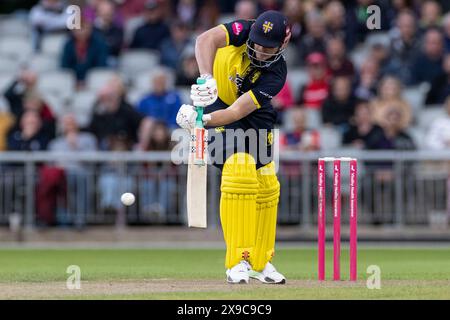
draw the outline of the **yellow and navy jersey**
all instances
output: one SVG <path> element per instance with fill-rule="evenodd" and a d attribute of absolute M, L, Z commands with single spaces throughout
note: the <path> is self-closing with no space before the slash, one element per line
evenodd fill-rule
<path fill-rule="evenodd" d="M 217 82 L 218 86 L 219 98 L 229 106 L 241 95 L 248 91 L 258 109 L 270 103 L 271 99 L 280 92 L 286 80 L 287 72 L 286 64 L 283 58 L 277 61 L 266 68 L 258 68 L 251 65 L 250 60 L 246 52 L 246 42 L 248 39 L 253 20 L 239 20 L 229 23 L 220 25 L 226 31 L 227 46 L 217 50 L 214 62 L 213 75 Z"/>
<path fill-rule="evenodd" d="M 211 113 L 216 110 L 226 108 L 234 103 L 240 95 L 248 92 L 256 106 L 256 110 L 242 119 L 223 127 L 215 128 L 215 132 L 225 133 L 225 129 L 241 129 L 245 131 L 249 129 L 266 129 L 267 135 L 261 145 L 267 146 L 267 152 L 272 156 L 273 128 L 277 118 L 277 113 L 271 104 L 271 99 L 280 92 L 286 81 L 287 69 L 284 57 L 265 68 L 258 68 L 252 65 L 246 51 L 246 43 L 248 39 L 251 27 L 254 21 L 239 20 L 221 25 L 226 32 L 227 46 L 219 49 L 216 54 L 214 62 L 213 75 L 217 82 L 219 99 L 212 105 L 205 108 L 205 113 Z M 254 156 L 257 162 L 257 168 L 264 166 L 269 162 L 259 158 L 259 150 Z M 224 149 L 236 149 L 236 140 L 230 146 L 227 139 L 223 139 Z M 227 153 L 216 152 L 224 157 Z M 260 145 L 260 136 L 256 145 Z M 210 155 L 211 159 L 217 155 Z M 246 150 L 251 148 L 246 145 Z"/>

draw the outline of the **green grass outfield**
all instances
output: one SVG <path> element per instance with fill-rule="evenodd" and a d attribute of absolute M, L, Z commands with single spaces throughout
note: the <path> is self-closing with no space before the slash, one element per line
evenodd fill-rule
<path fill-rule="evenodd" d="M 278 250 L 273 264 L 287 277 L 287 284 L 283 286 L 265 285 L 253 282 L 249 285 L 229 285 L 225 283 L 223 262 L 224 250 L 216 249 L 20 249 L 0 249 L 0 299 L 50 298 L 55 299 L 450 299 L 450 248 L 399 248 L 381 249 L 368 247 L 359 249 L 358 283 L 327 281 L 320 283 L 316 280 L 316 248 L 283 248 Z M 67 290 L 66 284 L 67 275 L 66 270 L 69 265 L 78 265 L 81 269 L 81 290 Z M 369 290 L 366 286 L 367 275 L 366 270 L 369 265 L 378 265 L 381 269 L 381 289 Z M 343 250 L 341 269 L 343 281 L 348 278 L 348 252 Z M 331 261 L 332 253 L 330 249 L 327 253 L 327 278 L 331 276 Z"/>

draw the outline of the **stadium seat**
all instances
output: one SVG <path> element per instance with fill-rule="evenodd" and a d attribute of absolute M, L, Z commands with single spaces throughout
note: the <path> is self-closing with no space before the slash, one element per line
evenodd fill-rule
<path fill-rule="evenodd" d="M 149 91 L 144 91 L 137 89 L 132 89 L 127 91 L 127 101 L 133 106 L 137 106 L 137 105 L 140 101 L 148 92 Z"/>
<path fill-rule="evenodd" d="M 95 92 L 99 90 L 104 84 L 114 76 L 118 75 L 117 74 L 114 70 L 105 68 L 96 68 L 89 71 L 89 72 L 86 79 L 86 84 L 88 89 Z"/>
<path fill-rule="evenodd" d="M 38 88 L 41 93 L 45 95 L 49 94 L 57 97 L 61 99 L 69 99 L 75 91 L 75 86 L 76 82 L 73 73 L 69 71 L 57 71 L 51 72 L 43 73 L 39 75 L 38 84 Z"/>
<path fill-rule="evenodd" d="M 190 97 L 190 87 L 186 86 L 178 86 L 175 88 L 178 93 L 180 96 L 182 103 L 187 104 L 192 104 L 192 101 Z"/>
<path fill-rule="evenodd" d="M 41 48 L 41 52 L 44 54 L 53 56 L 57 58 L 57 60 L 62 53 L 64 45 L 68 37 L 66 34 L 49 34 L 51 35 L 47 35 L 42 39 Z"/>
<path fill-rule="evenodd" d="M 84 127 L 88 125 L 91 118 L 92 112 L 96 99 L 96 93 L 92 91 L 87 90 L 83 90 L 76 93 L 73 97 L 70 106 L 71 112 L 76 116 L 78 123 L 80 127 Z"/>
<path fill-rule="evenodd" d="M 298 56 L 297 49 L 295 45 L 289 45 L 286 49 L 284 53 L 284 55 L 286 62 L 288 68 L 293 67 L 297 64 Z"/>
<path fill-rule="evenodd" d="M 159 67 L 155 68 L 155 69 L 139 73 L 137 76 L 133 77 L 132 81 L 133 83 L 133 88 L 140 90 L 140 91 L 149 92 L 152 90 L 153 85 L 153 81 L 152 81 L 156 71 L 158 71 Z M 174 88 L 175 79 L 175 75 L 173 71 L 171 69 L 163 68 L 164 72 L 168 75 L 168 87 L 169 89 Z"/>
<path fill-rule="evenodd" d="M 0 94 L 0 113 L 4 112 L 8 112 L 9 110 L 9 104 L 7 100 L 2 96 Z"/>
<path fill-rule="evenodd" d="M 17 73 L 20 69 L 23 64 L 16 60 L 10 57 L 6 56 L 1 56 L 0 54 L 0 73 Z"/>
<path fill-rule="evenodd" d="M 146 92 L 150 92 L 152 89 L 152 73 L 151 71 L 149 72 L 144 72 L 137 75 L 133 80 L 133 87 L 134 89 Z"/>
<path fill-rule="evenodd" d="M 322 124 L 321 111 L 307 108 L 305 109 L 306 117 L 306 125 L 308 129 L 317 129 L 321 128 Z M 292 108 L 285 110 L 282 114 L 283 128 L 288 131 L 293 130 L 292 114 L 293 108 Z"/>
<path fill-rule="evenodd" d="M 411 127 L 406 130 L 407 134 L 409 134 L 413 140 L 418 150 L 419 149 L 423 149 L 424 147 L 424 140 L 426 133 L 426 132 L 423 128 L 416 126 L 412 127 Z"/>
<path fill-rule="evenodd" d="M 159 64 L 159 53 L 155 51 L 147 50 L 131 50 L 122 54 L 119 59 L 119 70 L 131 79 L 135 75 L 144 71 L 150 70 Z"/>
<path fill-rule="evenodd" d="M 15 74 L 13 73 L 8 73 L 0 72 L 0 96 L 3 95 L 4 91 L 11 85 L 15 77 Z"/>
<path fill-rule="evenodd" d="M 342 141 L 342 136 L 340 132 L 334 128 L 330 127 L 323 127 L 319 129 L 321 144 L 321 149 L 325 151 L 330 150 L 335 150 L 341 147 Z"/>
<path fill-rule="evenodd" d="M 306 84 L 309 78 L 308 74 L 304 69 L 298 68 L 297 69 L 293 69 L 288 71 L 288 80 L 291 86 L 291 89 L 294 96 L 294 99 L 297 100 L 300 98 L 300 91 L 302 87 L 302 86 Z"/>
<path fill-rule="evenodd" d="M 305 110 L 306 112 L 307 125 L 308 129 L 319 129 L 322 125 L 322 115 L 320 110 L 317 110 L 308 108 Z"/>
<path fill-rule="evenodd" d="M 350 56 L 350 60 L 352 61 L 356 68 L 360 68 L 366 59 L 368 55 L 368 52 L 367 47 L 363 46 L 359 46 L 352 51 L 349 56 Z"/>
<path fill-rule="evenodd" d="M 426 95 L 429 89 L 429 85 L 426 83 L 425 83 L 412 87 L 408 87 L 403 90 L 403 98 L 411 105 L 413 112 L 414 115 L 417 116 L 419 112 L 423 107 L 425 102 Z"/>
<path fill-rule="evenodd" d="M 231 22 L 235 20 L 236 20 L 236 18 L 234 14 L 223 14 L 219 16 L 218 20 L 218 24 L 222 24 Z"/>
<path fill-rule="evenodd" d="M 58 93 L 50 91 L 43 91 L 45 92 L 41 92 L 43 98 L 50 107 L 56 117 L 60 117 L 67 113 L 68 106 L 65 98 L 59 95 Z"/>
<path fill-rule="evenodd" d="M 10 18 L 4 18 L 0 19 L 0 34 L 3 35 L 7 35 L 11 37 L 18 38 L 27 38 L 30 36 L 31 30 L 29 25 L 25 20 L 21 19 L 13 18 L 14 17 Z"/>
<path fill-rule="evenodd" d="M 137 28 L 142 25 L 144 21 L 143 17 L 139 16 L 140 17 L 134 17 L 129 19 L 125 22 L 124 29 L 124 42 L 127 46 L 131 43 L 132 39 Z"/>
<path fill-rule="evenodd" d="M 23 64 L 16 60 L 11 58 L 12 57 L 2 56 L 0 54 L 0 73 L 4 74 L 5 73 L 18 73 L 18 71 L 22 68 Z"/>
<path fill-rule="evenodd" d="M 47 72 L 57 71 L 59 67 L 58 60 L 51 56 L 43 54 L 38 54 L 33 56 L 29 62 L 28 67 L 30 68 L 39 74 Z"/>
<path fill-rule="evenodd" d="M 428 130 L 433 121 L 441 117 L 445 117 L 446 113 L 443 107 L 439 106 L 440 107 L 428 108 L 421 110 L 417 118 L 419 127 L 423 130 Z"/>
<path fill-rule="evenodd" d="M 11 59 L 16 60 L 20 62 L 26 62 L 32 54 L 32 49 L 31 40 L 24 38 L 17 38 L 9 36 L 5 37 L 0 37 L 0 56 L 5 56 Z"/>
<path fill-rule="evenodd" d="M 379 31 L 377 32 L 369 33 L 365 41 L 365 46 L 370 47 L 376 44 L 381 44 L 385 46 L 389 46 L 391 41 L 391 39 L 388 32 L 383 32 Z"/>

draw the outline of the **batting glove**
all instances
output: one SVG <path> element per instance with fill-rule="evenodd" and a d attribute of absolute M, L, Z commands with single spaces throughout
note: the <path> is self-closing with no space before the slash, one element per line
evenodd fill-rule
<path fill-rule="evenodd" d="M 189 130 L 194 128 L 196 123 L 197 113 L 194 106 L 185 104 L 183 104 L 180 108 L 177 114 L 176 119 L 177 124 L 182 128 L 187 129 Z M 211 115 L 207 114 L 202 116 L 202 121 L 203 119 L 203 124 L 205 124 L 211 119 Z"/>
<path fill-rule="evenodd" d="M 205 75 L 201 75 L 200 78 L 205 80 L 205 84 L 195 84 L 191 86 L 191 98 L 193 102 L 194 106 L 203 107 L 208 106 L 212 104 L 217 100 L 218 96 L 218 90 L 216 81 L 211 75 L 207 74 Z"/>

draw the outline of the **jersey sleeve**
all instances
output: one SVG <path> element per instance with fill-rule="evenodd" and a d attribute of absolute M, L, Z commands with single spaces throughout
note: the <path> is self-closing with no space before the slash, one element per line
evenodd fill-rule
<path fill-rule="evenodd" d="M 275 96 L 281 91 L 285 83 L 287 74 L 286 70 L 280 70 L 277 72 L 271 72 L 263 74 L 258 80 L 255 87 L 248 91 L 248 92 L 251 97 L 257 108 L 260 108 L 267 105 L 272 99 Z"/>
<path fill-rule="evenodd" d="M 251 26 L 254 22 L 250 20 L 237 20 L 232 22 L 223 24 L 220 26 L 226 31 L 227 35 L 227 45 L 232 45 L 237 47 L 241 46 L 246 43 L 249 36 Z"/>

